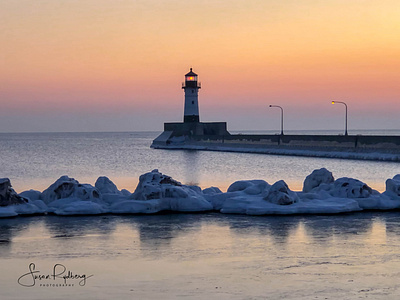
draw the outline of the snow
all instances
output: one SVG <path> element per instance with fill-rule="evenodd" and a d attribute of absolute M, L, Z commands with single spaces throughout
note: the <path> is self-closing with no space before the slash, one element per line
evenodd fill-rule
<path fill-rule="evenodd" d="M 67 176 L 62 176 L 47 189 L 42 193 L 41 198 L 47 204 L 59 199 L 72 198 L 76 197 L 82 200 L 96 201 L 101 199 L 101 195 L 99 191 L 94 187 L 88 184 L 81 184 L 76 180 Z"/>
<path fill-rule="evenodd" d="M 303 192 L 309 192 L 313 189 L 320 186 L 322 184 L 329 184 L 333 182 L 334 182 L 334 178 L 331 172 L 324 168 L 314 170 L 311 174 L 306 177 L 303 186 Z"/>
<path fill-rule="evenodd" d="M 392 178 L 394 179 L 387 179 L 386 182 L 386 190 L 384 193 L 384 194 L 393 199 L 399 199 L 400 201 L 400 174 L 397 175 Z"/>
<path fill-rule="evenodd" d="M 279 214 L 283 215 L 294 214 L 331 214 L 369 210 L 384 210 L 400 208 L 400 174 L 386 180 L 386 190 L 382 193 L 372 189 L 365 183 L 357 179 L 345 177 L 335 179 L 332 173 L 323 167 L 314 171 L 305 178 L 302 191 L 292 191 L 284 180 L 280 180 L 272 184 L 260 179 L 254 180 L 242 180 L 232 183 L 225 193 L 217 187 L 211 187 L 203 190 L 197 186 L 185 185 L 169 176 L 163 174 L 156 169 L 140 176 L 138 185 L 133 193 L 126 190 L 119 190 L 115 184 L 107 177 L 99 177 L 94 186 L 80 183 L 76 180 L 67 176 L 62 176 L 42 192 L 33 190 L 29 190 L 18 194 L 13 190 L 9 178 L 0 178 L 0 217 L 14 217 L 20 215 L 45 214 L 49 213 L 59 215 L 94 215 L 110 213 L 119 214 L 152 214 L 162 212 L 196 212 L 217 211 L 228 214 L 267 215 Z"/>
<path fill-rule="evenodd" d="M 279 205 L 290 205 L 295 203 L 299 201 L 297 194 L 290 190 L 287 184 L 282 180 L 280 180 L 272 185 L 264 199 L 265 200 L 271 203 Z"/>
<path fill-rule="evenodd" d="M 205 199 L 200 188 L 196 187 L 183 185 L 169 176 L 164 175 L 156 170 L 153 171 L 140 176 L 138 185 L 135 191 L 130 198 L 134 200 L 140 200 L 145 201 L 155 199 L 157 199 L 160 210 L 166 210 L 182 212 L 197 212 L 214 210 L 210 202 Z"/>

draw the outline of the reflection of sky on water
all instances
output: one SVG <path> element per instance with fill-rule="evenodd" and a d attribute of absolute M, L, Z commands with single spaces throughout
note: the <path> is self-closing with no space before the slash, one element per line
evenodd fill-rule
<path fill-rule="evenodd" d="M 185 150 L 186 151 L 182 151 L 182 154 L 184 162 L 184 180 L 183 184 L 192 185 L 199 185 L 200 183 L 199 165 L 199 157 L 200 153 L 199 151 L 195 151 Z"/>
<path fill-rule="evenodd" d="M 0 252 L 2 257 L 31 255 L 44 258 L 48 255 L 61 258 L 90 256 L 109 257 L 116 255 L 128 256 L 133 253 L 135 257 L 148 257 L 162 255 L 171 256 L 178 252 L 187 256 L 213 254 L 207 250 L 212 249 L 218 252 L 225 253 L 239 250 L 242 246 L 244 252 L 264 251 L 267 249 L 277 251 L 284 249 L 294 251 L 299 247 L 311 252 L 332 247 L 341 253 L 343 245 L 349 251 L 349 245 L 363 248 L 386 244 L 387 240 L 400 245 L 400 219 L 394 211 L 387 213 L 361 213 L 332 216 L 289 216 L 251 217 L 239 215 L 203 214 L 173 214 L 150 216 L 93 216 L 71 217 L 44 216 L 8 219 L 0 219 Z"/>
<path fill-rule="evenodd" d="M 400 218 L 397 212 L 370 212 L 338 215 L 312 215 L 251 217 L 242 215 L 225 215 L 216 213 L 200 214 L 126 215 L 83 216 L 77 217 L 42 216 L 6 219 L 0 219 L 0 266 L 12 270 L 6 281 L 0 283 L 0 288 L 10 294 L 14 293 L 9 288 L 32 261 L 43 270 L 51 268 L 53 263 L 63 263 L 73 270 L 88 272 L 95 275 L 91 283 L 77 299 L 99 299 L 117 293 L 121 294 L 121 299 L 130 299 L 133 295 L 139 299 L 164 297 L 174 299 L 181 295 L 194 295 L 193 299 L 216 298 L 227 299 L 260 298 L 267 293 L 273 299 L 307 299 L 334 295 L 338 299 L 359 299 L 359 290 L 370 289 L 374 294 L 368 294 L 373 299 L 388 299 L 373 297 L 382 292 L 386 296 L 396 290 L 400 266 L 398 251 L 400 247 Z M 42 299 L 43 291 L 35 290 L 38 299 Z M 52 299 L 54 291 L 47 294 Z M 384 285 L 385 291 L 378 290 Z"/>

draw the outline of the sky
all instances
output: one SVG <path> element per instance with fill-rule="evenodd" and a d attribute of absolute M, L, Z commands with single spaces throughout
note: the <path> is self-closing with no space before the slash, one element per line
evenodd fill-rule
<path fill-rule="evenodd" d="M 331 105 L 332 100 L 345 101 L 349 109 L 349 133 L 354 129 L 400 129 L 400 1 L 394 0 L 185 0 L 0 0 L 0 132 L 107 131 L 162 131 L 164 122 L 183 121 L 184 94 L 181 86 L 184 76 L 192 66 L 202 85 L 199 95 L 200 121 L 228 121 L 228 130 L 280 130 L 280 112 L 268 105 L 279 105 L 284 108 L 286 129 L 316 130 L 321 129 L 341 130 L 344 126 L 344 105 Z"/>

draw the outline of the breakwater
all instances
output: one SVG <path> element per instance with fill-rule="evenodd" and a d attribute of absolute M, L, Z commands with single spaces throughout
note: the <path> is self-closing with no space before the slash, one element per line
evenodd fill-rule
<path fill-rule="evenodd" d="M 176 136 L 173 131 L 164 131 L 162 140 L 158 138 L 153 141 L 152 147 L 162 149 L 183 149 L 236 152 L 257 153 L 284 155 L 290 155 L 333 158 L 350 159 L 376 160 L 400 162 L 400 136 L 366 135 L 351 135 L 347 136 L 341 135 L 254 135 L 242 134 L 220 135 L 204 135 Z"/>

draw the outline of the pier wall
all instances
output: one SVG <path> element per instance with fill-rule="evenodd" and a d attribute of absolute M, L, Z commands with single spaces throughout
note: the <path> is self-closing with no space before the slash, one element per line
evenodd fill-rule
<path fill-rule="evenodd" d="M 199 142 L 218 143 L 244 145 L 274 146 L 294 148 L 299 147 L 316 148 L 355 149 L 381 149 L 396 150 L 400 151 L 400 136 L 371 136 L 357 135 L 353 136 L 333 135 L 252 135 L 236 134 L 234 135 L 196 135 L 192 136 L 192 140 Z"/>
<path fill-rule="evenodd" d="M 221 136 L 230 135 L 227 129 L 227 122 L 185 122 L 183 123 L 164 123 L 164 131 L 169 131 L 173 132 L 173 136 Z"/>

